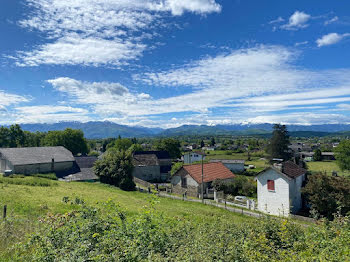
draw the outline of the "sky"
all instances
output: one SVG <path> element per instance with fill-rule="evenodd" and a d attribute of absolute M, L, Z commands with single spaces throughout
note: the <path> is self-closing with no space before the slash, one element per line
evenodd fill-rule
<path fill-rule="evenodd" d="M 350 123 L 350 1 L 318 0 L 139 0 L 2 0 L 0 11 L 0 125 L 18 123 L 53 123 L 63 121 L 110 121 L 125 125 L 169 128 L 187 124 L 203 124 L 207 125 L 249 123 L 275 123 L 309 125 L 320 124 Z"/>

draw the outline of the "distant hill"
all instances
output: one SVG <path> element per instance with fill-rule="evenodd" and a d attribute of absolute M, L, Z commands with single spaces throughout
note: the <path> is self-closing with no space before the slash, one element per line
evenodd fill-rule
<path fill-rule="evenodd" d="M 92 139 L 95 138 L 99 138 L 118 137 L 119 135 L 122 137 L 144 137 L 153 136 L 157 134 L 163 130 L 159 128 L 134 127 L 122 125 L 106 121 L 104 122 L 94 121 L 96 122 L 88 122 L 84 123 L 78 122 L 61 122 L 53 124 L 21 124 L 22 129 L 27 131 L 36 132 L 36 131 L 45 132 L 53 130 L 63 130 L 67 128 L 77 129 L 81 129 L 84 133 L 86 138 Z"/>
<path fill-rule="evenodd" d="M 81 129 L 87 138 L 99 138 L 118 137 L 119 134 L 122 137 L 161 137 L 182 136 L 186 135 L 191 136 L 197 135 L 202 136 L 225 135 L 252 135 L 266 137 L 270 136 L 273 128 L 273 124 L 246 124 L 224 125 L 209 126 L 207 125 L 184 125 L 179 127 L 167 129 L 140 127 L 134 127 L 108 122 L 95 121 L 83 123 L 79 122 L 61 122 L 53 124 L 23 124 L 21 125 L 24 130 L 35 132 L 35 131 L 46 132 L 52 130 L 63 130 L 66 128 Z M 311 137 L 316 136 L 320 137 L 335 134 L 343 136 L 347 136 L 350 135 L 350 125 L 340 124 L 326 124 L 322 125 L 312 125 L 308 126 L 296 125 L 288 125 L 287 127 L 292 137 Z"/>

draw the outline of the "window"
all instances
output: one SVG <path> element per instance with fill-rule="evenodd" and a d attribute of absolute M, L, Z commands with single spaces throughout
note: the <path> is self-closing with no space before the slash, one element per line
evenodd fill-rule
<path fill-rule="evenodd" d="M 181 180 L 181 186 L 183 187 L 187 187 L 187 178 L 182 177 Z"/>
<path fill-rule="evenodd" d="M 274 180 L 267 180 L 267 187 L 269 191 L 275 191 L 275 185 Z"/>

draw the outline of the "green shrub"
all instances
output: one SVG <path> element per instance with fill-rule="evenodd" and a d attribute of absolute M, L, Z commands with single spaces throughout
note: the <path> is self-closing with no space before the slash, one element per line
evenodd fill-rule
<path fill-rule="evenodd" d="M 107 202 L 104 206 L 104 210 L 83 205 L 81 209 L 69 213 L 58 215 L 50 215 L 42 221 L 42 230 L 32 236 L 24 243 L 19 244 L 13 249 L 15 253 L 13 261 L 161 261 L 274 261 L 288 261 L 292 262 L 303 261 L 349 261 L 350 247 L 350 220 L 346 217 L 338 217 L 333 221 L 306 228 L 284 219 L 279 219 L 263 217 L 258 221 L 247 220 L 244 224 L 231 223 L 219 217 L 215 223 L 201 222 L 195 223 L 185 219 L 169 218 L 158 212 L 154 209 L 153 205 L 131 219 L 126 214 L 121 208 L 111 202 Z"/>

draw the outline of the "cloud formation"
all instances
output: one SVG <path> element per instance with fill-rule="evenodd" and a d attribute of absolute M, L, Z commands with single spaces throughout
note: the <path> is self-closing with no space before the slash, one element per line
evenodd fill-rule
<path fill-rule="evenodd" d="M 301 11 L 296 11 L 290 16 L 289 21 L 287 24 L 281 26 L 282 29 L 291 30 L 296 30 L 307 27 L 308 26 L 307 22 L 311 19 L 311 15 Z"/>
<path fill-rule="evenodd" d="M 131 1 L 127 0 L 27 0 L 27 4 L 33 11 L 29 17 L 19 22 L 19 26 L 40 32 L 47 42 L 38 46 L 32 50 L 18 52 L 16 61 L 18 66 L 36 66 L 44 64 L 63 65 L 80 65 L 97 66 L 101 65 L 120 66 L 140 57 L 147 48 L 144 40 L 157 36 L 157 28 L 163 27 L 161 17 L 167 13 L 177 16 L 189 12 L 202 15 L 221 11 L 221 6 L 213 0 L 135 0 Z"/>
<path fill-rule="evenodd" d="M 335 44 L 339 42 L 345 38 L 350 36 L 350 33 L 339 34 L 337 33 L 330 33 L 326 35 L 325 35 L 318 39 L 316 41 L 318 47 L 326 46 Z"/>

